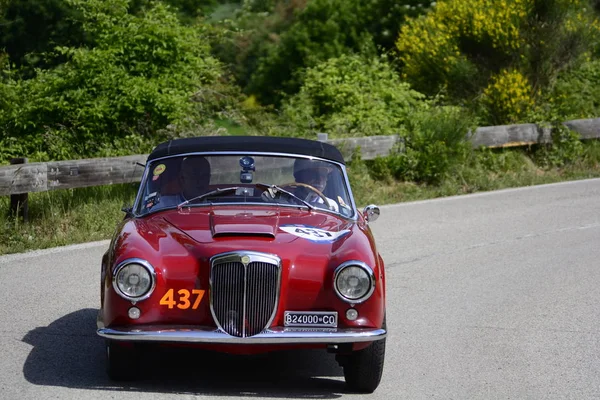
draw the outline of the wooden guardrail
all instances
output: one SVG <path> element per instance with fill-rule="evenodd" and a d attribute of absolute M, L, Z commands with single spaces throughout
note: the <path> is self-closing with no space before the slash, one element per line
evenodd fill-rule
<path fill-rule="evenodd" d="M 58 189 L 76 188 L 133 182 L 141 178 L 144 169 L 135 163 L 145 164 L 147 155 L 135 155 L 122 157 L 86 159 L 65 161 L 26 163 L 0 167 L 0 195 L 9 195 L 23 193 L 48 191 Z"/>
<path fill-rule="evenodd" d="M 0 196 L 47 191 L 58 189 L 75 188 L 132 182 L 140 181 L 144 169 L 137 164 L 145 164 L 147 155 L 134 155 L 132 156 L 47 162 L 23 163 L 0 167 Z M 515 125 L 478 128 L 469 138 L 474 147 L 509 147 L 551 142 L 551 131 L 546 128 L 541 128 L 534 124 Z M 360 146 L 362 158 L 368 160 L 387 155 L 399 140 L 398 136 L 377 136 L 328 140 L 325 134 L 319 134 L 319 140 L 325 141 L 339 148 L 347 161 L 356 148 Z M 600 118 L 570 121 L 564 124 L 579 133 L 583 139 L 600 138 Z M 16 162 L 23 162 L 23 159 L 16 159 Z"/>

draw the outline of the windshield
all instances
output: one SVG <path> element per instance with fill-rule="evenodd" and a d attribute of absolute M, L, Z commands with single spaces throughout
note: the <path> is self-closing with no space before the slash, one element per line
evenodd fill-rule
<path fill-rule="evenodd" d="M 169 208 L 220 204 L 248 203 L 270 205 L 276 204 L 280 205 L 327 210 L 351 218 L 354 214 L 344 174 L 340 165 L 323 160 L 265 155 L 189 155 L 184 157 L 180 156 L 156 160 L 150 163 L 146 179 L 141 185 L 141 193 L 136 208 L 136 214 L 141 215 Z"/>

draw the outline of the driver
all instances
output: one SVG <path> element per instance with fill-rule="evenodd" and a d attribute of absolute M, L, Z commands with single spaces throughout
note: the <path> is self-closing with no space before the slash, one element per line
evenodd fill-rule
<path fill-rule="evenodd" d="M 180 173 L 178 179 L 181 188 L 180 192 L 171 196 L 162 196 L 160 200 L 161 207 L 170 207 L 178 205 L 187 200 L 192 199 L 206 192 L 207 192 L 210 180 L 211 171 L 209 162 L 204 157 L 198 156 L 190 156 L 182 159 Z"/>
<path fill-rule="evenodd" d="M 318 193 L 311 189 L 303 186 L 299 186 L 294 193 L 294 194 L 310 204 L 318 205 L 320 204 L 334 211 L 339 212 L 339 205 L 332 199 L 326 197 L 322 194 L 327 184 L 327 180 L 329 175 L 333 168 L 324 161 L 305 159 L 297 159 L 294 163 L 294 177 L 297 183 L 308 185 L 318 191 Z M 325 198 L 329 204 L 325 206 Z"/>

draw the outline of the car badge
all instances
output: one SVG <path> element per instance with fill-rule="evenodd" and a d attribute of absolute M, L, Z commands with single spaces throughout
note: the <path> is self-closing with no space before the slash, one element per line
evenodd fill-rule
<path fill-rule="evenodd" d="M 241 262 L 245 265 L 243 266 L 247 266 L 250 262 L 250 257 L 247 255 L 245 255 L 241 257 Z"/>

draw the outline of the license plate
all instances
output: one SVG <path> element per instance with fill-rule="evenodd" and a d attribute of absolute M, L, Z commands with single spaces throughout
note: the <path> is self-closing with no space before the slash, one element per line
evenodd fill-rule
<path fill-rule="evenodd" d="M 337 327 L 338 316 L 337 312 L 321 312 L 317 311 L 313 312 L 295 311 L 285 311 L 284 316 L 284 327 L 320 327 L 333 328 Z"/>

